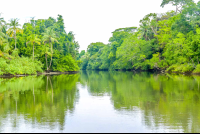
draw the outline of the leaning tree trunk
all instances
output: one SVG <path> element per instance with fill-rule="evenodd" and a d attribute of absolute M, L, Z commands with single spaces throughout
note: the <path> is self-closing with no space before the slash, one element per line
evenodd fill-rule
<path fill-rule="evenodd" d="M 51 59 L 50 63 L 49 68 L 51 67 L 52 61 L 53 52 L 52 43 L 51 44 Z"/>

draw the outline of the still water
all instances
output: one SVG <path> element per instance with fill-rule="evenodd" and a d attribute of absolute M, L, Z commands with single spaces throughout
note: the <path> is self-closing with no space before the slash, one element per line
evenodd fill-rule
<path fill-rule="evenodd" d="M 87 71 L 81 71 L 80 73 L 69 75 L 45 76 L 32 76 L 6 79 L 0 78 L 0 132 L 71 132 L 142 132 L 200 132 L 200 92 L 199 90 L 200 76 L 189 76 L 179 75 L 161 74 L 125 72 Z"/>

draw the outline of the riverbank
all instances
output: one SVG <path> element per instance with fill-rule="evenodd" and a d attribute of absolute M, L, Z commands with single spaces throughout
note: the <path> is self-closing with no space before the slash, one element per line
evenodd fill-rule
<path fill-rule="evenodd" d="M 14 75 L 12 74 L 8 74 L 0 75 L 0 78 L 15 77 L 21 77 L 33 75 L 38 75 L 36 76 L 43 75 L 54 75 L 69 74 L 75 74 L 79 72 L 80 71 L 70 71 L 62 72 L 56 71 L 58 72 L 37 72 L 37 74 L 18 74 Z"/>
<path fill-rule="evenodd" d="M 123 71 L 121 72 L 128 71 L 137 73 L 140 72 L 147 72 L 159 74 L 175 74 L 190 75 L 200 75 L 200 72 L 196 72 L 192 71 L 186 72 L 172 71 L 163 70 L 159 69 L 146 70 L 136 69 L 117 69 L 113 70 L 103 69 L 104 70 L 96 69 L 98 70 L 93 69 L 89 69 L 89 70 L 98 71 Z M 83 70 L 82 68 L 81 70 Z"/>

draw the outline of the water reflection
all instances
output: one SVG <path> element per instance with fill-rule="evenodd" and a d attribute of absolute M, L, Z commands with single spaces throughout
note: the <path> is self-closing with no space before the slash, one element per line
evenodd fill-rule
<path fill-rule="evenodd" d="M 166 126 L 165 129 L 178 130 L 185 132 L 200 132 L 200 99 L 199 101 L 200 95 L 199 88 L 200 76 L 169 75 L 153 74 L 144 72 L 140 73 L 126 72 L 98 72 L 94 71 L 90 72 L 81 72 L 81 83 L 84 85 L 88 85 L 88 89 L 91 94 L 98 96 L 107 93 L 111 93 L 111 100 L 116 110 L 121 111 L 125 110 L 133 113 L 134 107 L 138 107 L 141 111 L 142 115 L 142 120 L 145 126 L 152 130 L 157 130 L 161 126 Z"/>
<path fill-rule="evenodd" d="M 59 127 L 59 130 L 63 130 L 63 128 L 65 121 L 66 111 L 70 112 L 74 112 L 74 103 L 77 98 L 76 93 L 76 83 L 80 75 L 76 74 L 74 75 L 70 75 L 48 76 L 38 76 L 40 77 L 32 76 L 18 78 L 4 79 L 0 79 L 0 130 L 3 131 L 5 127 L 11 123 L 11 128 L 15 131 L 22 124 L 20 119 L 24 119 L 26 121 L 31 122 L 33 128 L 35 125 L 40 126 L 46 126 L 50 129 L 54 129 L 55 127 Z M 10 120 L 10 123 L 4 123 L 8 121 L 6 120 Z"/>
<path fill-rule="evenodd" d="M 199 90 L 200 76 L 192 76 L 161 74 L 155 74 L 143 72 L 142 73 L 124 72 L 89 71 L 88 71 L 82 71 L 78 74 L 51 76 L 32 76 L 7 79 L 0 78 L 0 132 L 30 132 L 29 130 L 40 132 L 200 132 L 200 92 Z"/>

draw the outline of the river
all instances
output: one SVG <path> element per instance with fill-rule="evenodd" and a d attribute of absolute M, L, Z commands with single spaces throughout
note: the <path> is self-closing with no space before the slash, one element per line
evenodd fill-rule
<path fill-rule="evenodd" d="M 187 133 L 200 132 L 200 92 L 199 90 L 200 76 L 192 76 L 165 74 L 157 74 L 145 72 L 139 72 L 141 73 L 116 71 L 112 72 L 104 71 L 80 71 L 79 73 L 73 74 L 46 76 L 34 76 L 7 78 L 0 78 L 0 132 L 2 133 L 13 132 L 11 133 L 26 132 L 81 132 L 97 132 L 101 133 L 108 132 L 129 132 L 134 133 L 138 132 L 143 133 L 166 132 L 182 132 Z"/>

